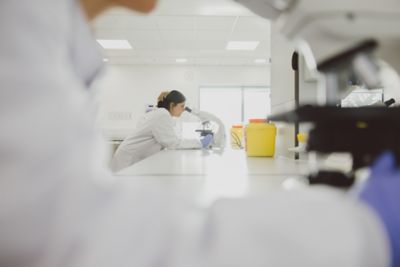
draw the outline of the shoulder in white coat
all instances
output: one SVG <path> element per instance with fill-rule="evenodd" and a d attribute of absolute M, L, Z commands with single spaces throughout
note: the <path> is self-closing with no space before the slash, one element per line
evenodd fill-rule
<path fill-rule="evenodd" d="M 175 130 L 175 122 L 172 117 L 167 110 L 163 108 L 159 108 L 153 112 L 153 117 L 151 121 L 151 129 L 153 134 L 156 141 L 161 144 L 164 148 L 168 148 L 172 149 L 177 148 L 201 148 L 201 142 L 197 139 L 185 139 L 178 136 Z"/>

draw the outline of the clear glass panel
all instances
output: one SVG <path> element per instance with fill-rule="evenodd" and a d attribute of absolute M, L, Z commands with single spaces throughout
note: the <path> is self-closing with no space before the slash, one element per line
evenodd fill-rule
<path fill-rule="evenodd" d="M 230 128 L 232 124 L 240 123 L 242 120 L 242 93 L 240 87 L 201 87 L 200 90 L 200 110 L 203 110 L 212 113 L 221 119 L 225 124 L 226 128 Z"/>
<path fill-rule="evenodd" d="M 225 124 L 228 129 L 232 124 L 247 123 L 249 118 L 265 118 L 270 114 L 271 110 L 270 89 L 267 87 L 200 87 L 200 109 L 214 114 L 220 118 Z"/>
<path fill-rule="evenodd" d="M 247 123 L 250 118 L 267 118 L 271 111 L 270 89 L 266 88 L 252 88 L 246 87 L 244 90 L 244 122 Z"/>

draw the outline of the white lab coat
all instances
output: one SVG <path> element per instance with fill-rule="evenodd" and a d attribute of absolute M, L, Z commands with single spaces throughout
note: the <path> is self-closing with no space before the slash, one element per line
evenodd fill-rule
<path fill-rule="evenodd" d="M 163 108 L 158 108 L 144 114 L 138 123 L 136 130 L 123 141 L 118 148 L 112 160 L 111 165 L 112 170 L 116 172 L 158 152 L 165 148 L 175 149 L 178 148 L 201 148 L 201 143 L 199 139 L 182 139 L 175 129 L 175 122 L 173 118 L 167 110 Z"/>
<path fill-rule="evenodd" d="M 184 266 L 235 266 L 236 259 L 245 266 L 254 266 L 263 261 L 267 249 L 272 249 L 281 256 L 291 244 L 290 256 L 298 259 L 297 266 L 322 266 L 309 264 L 315 255 L 326 255 L 326 261 L 335 262 L 333 258 L 340 257 L 342 263 L 335 266 L 367 266 L 372 262 L 376 267 L 388 265 L 385 250 L 386 237 L 375 215 L 359 203 L 335 194 L 308 194 L 286 198 L 286 194 L 254 201 L 227 201 L 204 213 L 194 216 L 187 201 L 176 196 L 180 193 L 145 179 L 124 179 L 117 182 L 100 166 L 103 162 L 95 132 L 93 106 L 88 85 L 99 69 L 101 57 L 97 56 L 95 43 L 75 0 L 1 0 L 0 5 L 0 33 L 3 37 L 0 45 L 0 266 L 15 267 L 49 267 L 60 266 L 67 267 Z M 301 228 L 285 232 L 281 225 L 288 226 L 288 219 L 292 219 L 295 225 L 298 218 L 309 218 L 308 223 L 299 224 Z M 337 245 L 328 248 L 340 249 L 341 255 L 322 246 L 318 240 Z M 315 231 L 319 238 L 310 243 L 307 250 L 301 250 Z M 319 220 L 329 227 L 316 229 L 311 223 Z M 294 266 L 281 264 L 277 258 L 270 266 Z M 341 229 L 335 236 L 327 229 Z M 291 209 L 299 215 L 289 218 Z M 338 224 L 354 226 L 336 228 Z M 308 254 L 311 248 L 315 249 L 313 254 Z M 282 208 L 285 216 L 279 217 Z"/>

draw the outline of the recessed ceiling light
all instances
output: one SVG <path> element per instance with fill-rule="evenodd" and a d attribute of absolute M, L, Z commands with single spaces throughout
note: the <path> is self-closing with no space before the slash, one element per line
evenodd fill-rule
<path fill-rule="evenodd" d="M 132 47 L 128 41 L 126 40 L 103 40 L 97 40 L 97 42 L 105 49 L 132 49 Z"/>
<path fill-rule="evenodd" d="M 178 63 L 186 63 L 187 61 L 187 59 L 185 58 L 177 58 L 176 61 Z"/>
<path fill-rule="evenodd" d="M 107 58 L 103 58 L 103 62 L 109 62 L 109 59 Z"/>
<path fill-rule="evenodd" d="M 255 50 L 259 44 L 261 42 L 257 41 L 231 41 L 227 43 L 226 50 Z"/>
<path fill-rule="evenodd" d="M 254 63 L 261 64 L 267 63 L 267 60 L 266 59 L 258 58 L 260 59 L 256 59 L 255 58 Z"/>

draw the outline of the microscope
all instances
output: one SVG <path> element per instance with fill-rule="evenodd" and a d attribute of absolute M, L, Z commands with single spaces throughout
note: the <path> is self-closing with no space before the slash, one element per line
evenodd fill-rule
<path fill-rule="evenodd" d="M 372 163 L 383 151 L 390 150 L 395 154 L 398 166 L 400 163 L 400 108 L 374 107 L 341 108 L 338 104 L 346 89 L 349 80 L 354 76 L 369 89 L 385 88 L 386 82 L 381 73 L 382 60 L 399 72 L 400 68 L 400 1 L 394 0 L 338 0 L 332 1 L 310 0 L 234 0 L 261 16 L 271 20 L 275 20 L 282 34 L 292 42 L 305 59 L 307 65 L 310 70 L 318 71 L 319 100 L 317 105 L 301 106 L 292 111 L 271 116 L 270 120 L 290 122 L 306 122 L 311 124 L 306 150 L 316 155 L 320 155 L 339 152 L 350 153 L 353 160 L 352 169 L 349 173 L 321 170 L 309 176 L 310 184 L 322 183 L 347 188 L 353 184 L 355 171 Z"/>
<path fill-rule="evenodd" d="M 192 109 L 188 107 L 185 107 L 185 111 L 186 111 L 196 116 L 200 119 L 202 125 L 202 129 L 195 131 L 200 133 L 200 136 L 205 136 L 209 134 L 213 134 L 213 141 L 212 145 L 213 147 L 217 147 L 221 149 L 224 149 L 226 145 L 226 137 L 225 126 L 224 124 L 218 117 L 211 113 L 205 111 L 201 111 L 196 109 Z M 217 124 L 218 125 L 218 129 L 216 131 L 212 130 L 210 125 L 212 122 Z"/>

